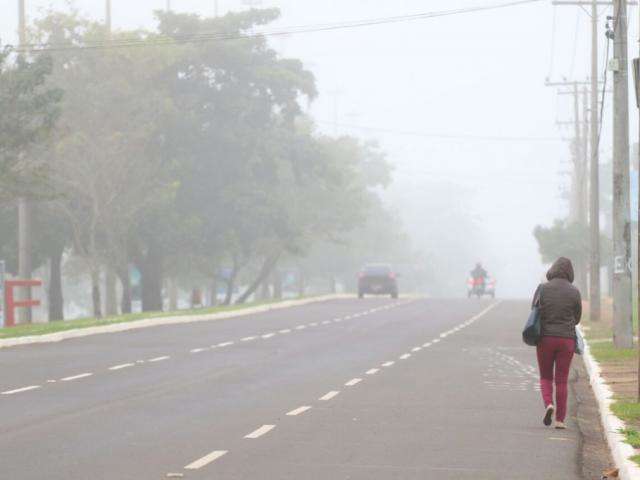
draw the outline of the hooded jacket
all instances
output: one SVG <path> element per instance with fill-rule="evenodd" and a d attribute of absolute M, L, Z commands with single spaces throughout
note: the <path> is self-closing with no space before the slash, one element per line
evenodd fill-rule
<path fill-rule="evenodd" d="M 539 302 L 542 336 L 552 336 L 568 338 L 575 338 L 575 327 L 581 321 L 582 309 L 581 296 L 579 290 L 572 284 L 574 280 L 574 271 L 571 261 L 561 256 L 551 267 L 546 275 L 548 282 L 540 285 L 534 296 L 534 303 Z"/>

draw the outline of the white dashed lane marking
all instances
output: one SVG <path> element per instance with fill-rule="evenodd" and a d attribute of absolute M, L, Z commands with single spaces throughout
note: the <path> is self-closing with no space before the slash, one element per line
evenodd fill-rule
<path fill-rule="evenodd" d="M 29 386 L 7 391 L 1 392 L 2 395 L 12 395 L 29 391 L 30 391 L 42 388 L 41 387 L 37 385 L 32 385 L 34 386 Z"/>
<path fill-rule="evenodd" d="M 411 357 L 411 354 L 407 353 L 405 354 L 404 354 L 399 357 L 401 360 L 405 360 Z"/>
<path fill-rule="evenodd" d="M 167 360 L 171 358 L 170 356 L 159 356 L 161 357 L 156 357 L 148 360 L 148 362 L 153 363 L 154 363 Z"/>
<path fill-rule="evenodd" d="M 109 368 L 109 370 L 114 371 L 120 370 L 131 367 L 135 366 L 135 364 L 133 363 L 125 363 L 127 364 L 122 364 L 113 366 Z"/>
<path fill-rule="evenodd" d="M 190 353 L 194 354 L 196 353 L 200 353 L 208 349 L 204 348 L 196 348 L 191 350 L 190 349 Z"/>
<path fill-rule="evenodd" d="M 255 336 L 249 336 L 241 339 L 242 342 L 246 342 L 254 340 L 258 337 Z"/>
<path fill-rule="evenodd" d="M 184 467 L 187 470 L 198 470 L 211 463 L 228 453 L 228 451 L 214 451 L 209 454 L 199 459 Z"/>
<path fill-rule="evenodd" d="M 280 330 L 279 333 L 284 334 L 286 334 L 291 333 L 291 329 L 282 329 L 284 330 Z"/>
<path fill-rule="evenodd" d="M 296 327 L 295 326 L 296 330 L 302 330 L 307 328 L 306 325 L 301 325 Z"/>
<path fill-rule="evenodd" d="M 352 386 L 356 385 L 362 381 L 362 379 L 360 378 L 355 378 L 345 383 L 345 386 Z"/>
<path fill-rule="evenodd" d="M 256 439 L 266 434 L 275 428 L 275 425 L 263 425 L 263 426 L 249 434 L 244 437 L 244 438 L 251 439 Z"/>
<path fill-rule="evenodd" d="M 365 372 L 368 375 L 372 375 L 376 374 L 379 370 L 380 369 L 374 368 L 371 369 Z"/>
<path fill-rule="evenodd" d="M 309 406 L 302 406 L 287 413 L 286 415 L 289 416 L 297 416 L 311 409 L 313 407 Z"/>
<path fill-rule="evenodd" d="M 339 395 L 340 392 L 338 391 L 331 391 L 319 398 L 319 400 L 324 401 L 328 401 Z"/>
<path fill-rule="evenodd" d="M 269 334 L 262 335 L 263 340 L 264 339 L 268 339 L 273 337 L 277 334 L 273 333 L 267 333 Z"/>
<path fill-rule="evenodd" d="M 93 373 L 85 373 L 77 375 L 76 375 L 63 378 L 60 380 L 65 382 L 72 381 L 93 376 Z"/>
<path fill-rule="evenodd" d="M 389 367 L 395 364 L 395 362 L 393 361 L 388 361 L 384 363 L 381 365 L 384 367 Z"/>

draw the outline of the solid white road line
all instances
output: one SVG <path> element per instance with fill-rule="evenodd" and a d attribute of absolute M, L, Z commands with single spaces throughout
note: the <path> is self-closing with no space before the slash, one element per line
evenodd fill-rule
<path fill-rule="evenodd" d="M 195 470 L 200 469 L 205 466 L 213 462 L 228 453 L 228 451 L 215 451 L 203 457 L 184 467 L 187 470 Z"/>
<path fill-rule="evenodd" d="M 84 373 L 82 374 L 76 375 L 63 378 L 60 380 L 66 382 L 84 378 L 88 377 L 93 376 L 93 373 Z"/>
<path fill-rule="evenodd" d="M 148 362 L 153 363 L 163 361 L 171 358 L 169 357 L 171 356 L 159 356 L 161 357 L 156 357 L 148 360 Z"/>
<path fill-rule="evenodd" d="M 291 329 L 282 329 L 284 330 L 280 330 L 279 333 L 284 334 L 286 334 L 291 333 Z"/>
<path fill-rule="evenodd" d="M 38 385 L 32 385 L 34 386 L 30 386 L 16 389 L 7 391 L 1 392 L 2 395 L 11 395 L 15 394 L 34 390 L 42 388 Z"/>
<path fill-rule="evenodd" d="M 287 413 L 286 415 L 289 416 L 296 416 L 301 414 L 311 409 L 313 407 L 309 406 L 302 406 Z"/>
<path fill-rule="evenodd" d="M 258 337 L 255 336 L 248 336 L 250 337 L 245 337 L 241 339 L 242 342 L 246 342 L 254 340 Z"/>
<path fill-rule="evenodd" d="M 260 437 L 266 434 L 275 428 L 275 425 L 263 425 L 263 426 L 251 433 L 245 436 L 244 438 L 251 439 L 255 439 Z"/>
<path fill-rule="evenodd" d="M 340 392 L 338 391 L 331 391 L 318 399 L 322 401 L 327 401 L 332 399 L 338 395 L 339 395 Z"/>
<path fill-rule="evenodd" d="M 127 364 L 122 364 L 110 367 L 109 370 L 114 371 L 115 371 L 131 367 L 136 365 L 133 363 L 125 363 Z"/>
<path fill-rule="evenodd" d="M 372 375 L 376 374 L 379 370 L 380 369 L 374 368 L 373 368 L 364 373 L 366 373 L 368 375 Z"/>
<path fill-rule="evenodd" d="M 360 378 L 355 378 L 345 383 L 345 386 L 352 386 L 356 385 L 362 381 L 362 379 Z"/>
<path fill-rule="evenodd" d="M 408 354 L 404 354 L 399 357 L 401 360 L 405 360 L 409 358 L 410 356 L 411 358 L 411 354 L 407 353 Z"/>
<path fill-rule="evenodd" d="M 393 365 L 394 365 L 395 361 L 390 361 L 383 363 L 382 366 L 385 367 L 389 367 Z"/>
<path fill-rule="evenodd" d="M 273 333 L 267 333 L 269 334 L 262 335 L 263 340 L 264 339 L 268 339 L 273 337 L 277 334 Z"/>

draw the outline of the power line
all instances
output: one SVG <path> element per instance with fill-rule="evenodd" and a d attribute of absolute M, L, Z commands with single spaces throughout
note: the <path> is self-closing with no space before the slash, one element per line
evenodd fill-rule
<path fill-rule="evenodd" d="M 451 140 L 488 141 L 523 142 L 564 142 L 565 140 L 559 137 L 536 137 L 514 136 L 488 136 L 457 134 L 438 134 L 415 131 L 408 131 L 358 125 L 346 124 L 337 124 L 337 126 L 344 128 L 349 128 L 376 133 L 383 133 L 407 136 L 413 136 L 425 138 Z M 334 122 L 324 121 L 317 121 L 317 123 L 330 125 L 334 125 Z"/>
<path fill-rule="evenodd" d="M 103 41 L 76 45 L 71 45 L 64 43 L 51 43 L 29 44 L 18 47 L 16 51 L 33 52 L 42 52 L 76 50 L 99 50 L 130 47 L 145 47 L 221 41 L 236 40 L 297 34 L 351 29 L 388 24 L 408 22 L 457 15 L 475 13 L 506 8 L 535 3 L 539 3 L 545 0 L 520 0 L 503 3 L 449 10 L 427 12 L 409 15 L 386 17 L 355 21 L 293 26 L 281 29 L 269 29 L 254 33 L 222 32 L 213 32 L 187 35 L 167 36 L 154 35 L 146 38 L 113 40 L 108 43 Z"/>

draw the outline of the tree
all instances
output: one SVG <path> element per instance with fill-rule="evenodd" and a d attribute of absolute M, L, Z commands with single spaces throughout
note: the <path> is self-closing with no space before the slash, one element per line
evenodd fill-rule
<path fill-rule="evenodd" d="M 0 134 L 0 201 L 12 200 L 19 196 L 42 196 L 46 185 L 45 165 L 38 161 L 38 156 L 28 154 L 30 150 L 35 148 L 46 139 L 59 114 L 59 104 L 62 94 L 60 89 L 50 88 L 46 85 L 46 81 L 51 72 L 52 62 L 50 56 L 40 55 L 28 58 L 20 54 L 12 62 L 12 51 L 8 46 L 0 51 Z"/>

